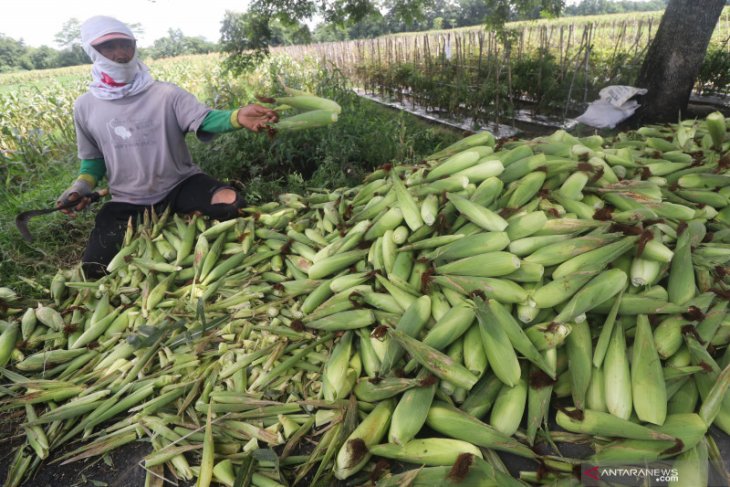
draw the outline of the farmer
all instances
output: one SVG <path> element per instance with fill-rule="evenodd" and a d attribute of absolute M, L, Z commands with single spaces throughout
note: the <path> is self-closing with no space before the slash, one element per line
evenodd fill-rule
<path fill-rule="evenodd" d="M 129 217 L 135 219 L 152 206 L 158 213 L 170 206 L 172 211 L 183 213 L 197 212 L 221 220 L 235 218 L 244 202 L 234 188 L 207 175 L 193 162 L 185 141 L 185 134 L 193 131 L 200 141 L 210 141 L 216 134 L 243 128 L 256 132 L 278 119 L 274 111 L 254 104 L 232 111 L 214 110 L 202 104 L 190 93 L 171 83 L 154 80 L 145 65 L 138 59 L 135 36 L 125 24 L 111 17 L 97 16 L 86 20 L 81 27 L 82 46 L 92 61 L 92 81 L 87 92 L 75 100 L 74 113 L 78 152 L 81 162 L 80 175 L 57 201 L 57 206 L 78 200 L 79 204 L 64 212 L 70 216 L 86 207 L 93 189 L 106 175 L 112 199 L 99 211 L 82 259 L 82 267 L 87 277 L 96 278 L 104 275 L 106 266 L 119 249 Z"/>

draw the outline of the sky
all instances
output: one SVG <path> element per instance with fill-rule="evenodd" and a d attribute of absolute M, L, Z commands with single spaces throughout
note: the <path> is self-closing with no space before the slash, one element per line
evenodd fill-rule
<path fill-rule="evenodd" d="M 26 45 L 36 47 L 44 45 L 54 48 L 59 48 L 54 39 L 56 34 L 61 31 L 65 22 L 72 18 L 82 21 L 94 15 L 109 15 L 127 23 L 141 23 L 145 33 L 139 36 L 138 43 L 141 47 L 148 47 L 157 39 L 167 36 L 169 29 L 179 29 L 187 36 L 201 36 L 212 42 L 218 42 L 220 26 L 226 10 L 237 12 L 244 12 L 249 0 L 50 0 L 0 0 L 0 33 L 17 40 L 22 39 Z M 568 4 L 576 3 L 580 0 L 568 0 Z"/>
<path fill-rule="evenodd" d="M 145 31 L 138 39 L 140 47 L 147 47 L 159 38 L 166 37 L 170 28 L 179 29 L 187 36 L 201 36 L 212 42 L 218 42 L 220 27 L 225 11 L 244 12 L 247 5 L 247 0 L 50 0 L 0 0 L 0 33 L 17 40 L 22 39 L 26 45 L 37 47 L 44 45 L 54 48 L 59 48 L 54 39 L 56 34 L 62 30 L 64 23 L 73 17 L 82 22 L 87 18 L 96 15 L 109 15 L 127 23 L 140 23 Z"/>

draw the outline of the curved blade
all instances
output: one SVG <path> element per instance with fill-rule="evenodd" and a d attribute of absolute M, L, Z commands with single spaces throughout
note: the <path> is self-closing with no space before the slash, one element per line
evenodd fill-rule
<path fill-rule="evenodd" d="M 34 217 L 70 208 L 77 205 L 80 202 L 76 200 L 57 207 L 44 209 L 29 210 L 18 214 L 15 220 L 16 226 L 19 232 L 24 239 L 29 242 L 33 242 L 33 238 L 28 228 L 28 221 Z M 91 202 L 96 202 L 103 196 L 107 194 L 106 190 L 101 190 L 103 191 L 91 193 L 88 197 Z"/>
<path fill-rule="evenodd" d="M 27 226 L 27 222 L 33 215 L 28 215 L 29 212 L 24 212 L 17 215 L 15 221 L 16 226 L 23 239 L 31 243 L 33 239 L 31 235 Z"/>

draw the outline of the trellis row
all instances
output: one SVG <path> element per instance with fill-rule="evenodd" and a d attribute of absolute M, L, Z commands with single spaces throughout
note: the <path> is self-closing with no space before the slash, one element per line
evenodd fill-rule
<path fill-rule="evenodd" d="M 560 107 L 564 118 L 571 107 L 581 109 L 603 85 L 615 82 L 626 82 L 613 66 L 627 67 L 625 61 L 618 58 L 638 60 L 643 57 L 655 33 L 659 18 L 657 14 L 642 14 L 630 18 L 576 23 L 533 23 L 510 29 L 512 41 L 506 43 L 494 32 L 479 27 L 421 33 L 399 34 L 370 39 L 296 46 L 277 47 L 272 51 L 287 53 L 296 59 L 311 57 L 323 64 L 335 66 L 356 85 L 370 93 L 410 100 L 413 104 L 453 115 L 497 119 L 514 108 L 514 100 L 532 101 L 522 93 L 515 93 L 512 69 L 516 62 L 530 55 L 543 61 L 545 56 L 553 56 L 559 68 L 558 76 L 566 85 Z M 423 91 L 397 81 L 387 74 L 393 69 L 409 67 L 430 80 L 429 87 L 460 88 L 468 95 L 468 101 L 459 100 L 457 93 L 447 101 L 431 92 Z M 715 42 L 722 42 L 730 33 L 729 8 L 723 14 L 714 34 Z M 474 99 L 486 82 L 494 85 L 492 96 L 487 100 Z M 591 53 L 601 53 L 605 61 L 601 65 L 591 64 Z M 541 90 L 543 80 L 538 69 L 537 91 Z M 582 86 L 575 86 L 579 79 L 583 80 Z"/>

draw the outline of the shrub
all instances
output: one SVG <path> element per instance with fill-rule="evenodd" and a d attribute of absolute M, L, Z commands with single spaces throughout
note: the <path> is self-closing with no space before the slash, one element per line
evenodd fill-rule
<path fill-rule="evenodd" d="M 704 61 L 697 79 L 697 84 L 702 93 L 710 93 L 727 94 L 730 86 L 730 52 L 727 45 L 718 47 L 714 47 L 708 50 Z"/>
<path fill-rule="evenodd" d="M 313 65 L 291 63 L 291 59 L 274 57 L 260 67 L 253 78 L 257 84 L 249 88 L 249 92 L 273 94 L 281 76 L 287 85 L 314 92 L 321 96 L 337 101 L 343 108 L 337 123 L 329 127 L 311 130 L 277 134 L 271 141 L 262 135 L 241 131 L 223 135 L 210 144 L 190 143 L 194 158 L 204 170 L 218 177 L 228 179 L 243 190 L 249 200 L 268 200 L 285 191 L 296 191 L 306 185 L 331 188 L 358 183 L 362 175 L 385 163 L 407 163 L 416 161 L 433 151 L 436 147 L 454 141 L 458 136 L 452 132 L 431 126 L 406 113 L 398 112 L 361 98 L 355 93 L 342 73 L 333 68 L 320 68 Z"/>

